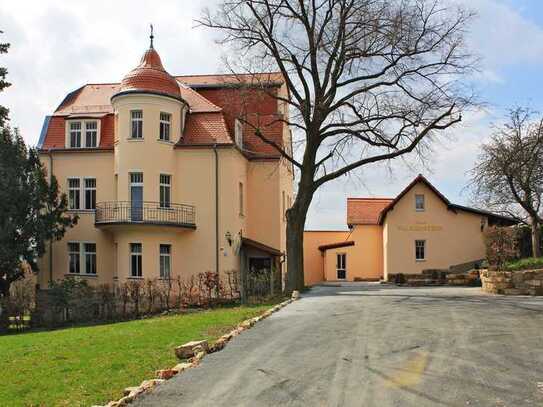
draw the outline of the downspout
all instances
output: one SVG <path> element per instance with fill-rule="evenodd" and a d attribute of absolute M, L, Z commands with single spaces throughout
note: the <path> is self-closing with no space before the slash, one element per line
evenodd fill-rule
<path fill-rule="evenodd" d="M 219 164 L 217 148 L 216 142 L 213 146 L 214 155 L 215 159 L 215 265 L 216 275 L 219 276 L 219 173 L 218 164 Z"/>
<path fill-rule="evenodd" d="M 49 242 L 49 283 L 50 285 L 53 281 L 53 239 L 51 238 Z M 49 179 L 49 184 L 51 185 L 53 174 L 53 154 L 51 149 L 48 150 L 50 164 Z"/>

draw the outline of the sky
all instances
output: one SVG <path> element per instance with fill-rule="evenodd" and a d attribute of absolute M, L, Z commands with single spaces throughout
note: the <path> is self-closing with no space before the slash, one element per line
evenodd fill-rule
<path fill-rule="evenodd" d="M 221 56 L 225 51 L 214 42 L 215 34 L 194 23 L 204 7 L 213 8 L 219 0 L 163 0 L 159 1 L 125 0 L 62 1 L 58 0 L 0 0 L 0 41 L 12 43 L 9 53 L 0 57 L 0 65 L 8 68 L 8 79 L 13 85 L 0 95 L 0 105 L 9 107 L 12 126 L 19 128 L 28 144 L 36 145 L 44 116 L 53 112 L 67 93 L 86 83 L 118 82 L 137 62 L 148 45 L 149 23 L 155 26 L 155 48 L 159 51 L 166 69 L 174 75 L 222 72 Z M 503 120 L 508 108 L 521 105 L 543 112 L 543 4 L 541 0 L 446 0 L 466 5 L 478 14 L 467 36 L 467 43 L 470 49 L 481 57 L 481 71 L 474 80 L 478 94 L 485 103 L 484 108 L 465 114 L 462 123 L 447 136 L 435 141 L 429 162 L 423 165 L 410 158 L 374 165 L 326 184 L 316 193 L 308 215 L 306 229 L 346 229 L 346 197 L 354 196 L 394 197 L 419 173 L 423 173 L 450 201 L 461 204 L 475 204 L 467 188 L 469 181 L 468 172 L 476 160 L 480 145 L 488 138 L 492 126 Z"/>

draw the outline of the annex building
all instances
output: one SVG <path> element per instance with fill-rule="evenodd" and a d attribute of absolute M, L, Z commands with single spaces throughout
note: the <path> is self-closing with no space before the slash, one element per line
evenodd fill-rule
<path fill-rule="evenodd" d="M 39 281 L 42 288 L 47 288 L 49 282 L 71 276 L 86 279 L 93 284 L 112 284 L 130 279 L 186 277 L 207 271 L 223 273 L 244 267 L 254 270 L 271 270 L 284 274 L 282 258 L 285 251 L 285 212 L 292 199 L 293 171 L 270 144 L 255 135 L 257 127 L 266 138 L 287 151 L 291 150 L 291 133 L 282 118 L 289 112 L 277 97 L 289 97 L 282 76 L 277 73 L 263 73 L 246 75 L 210 75 L 172 76 L 165 69 L 151 39 L 150 48 L 145 51 L 138 66 L 132 70 L 118 83 L 89 83 L 68 94 L 53 113 L 45 118 L 39 144 L 40 159 L 50 175 L 55 176 L 63 193 L 67 194 L 69 210 L 80 217 L 77 225 L 68 231 L 62 240 L 52 242 L 41 262 Z"/>
<path fill-rule="evenodd" d="M 477 209 L 453 204 L 443 195 L 423 176 L 419 175 L 402 191 L 395 198 L 347 198 L 347 231 L 306 231 L 304 235 L 304 273 L 307 286 L 323 281 L 370 281 L 387 280 L 396 274 L 421 274 L 423 270 L 471 267 L 485 258 L 485 246 L 483 236 L 485 228 L 492 225 L 511 225 L 517 223 L 513 219 Z"/>

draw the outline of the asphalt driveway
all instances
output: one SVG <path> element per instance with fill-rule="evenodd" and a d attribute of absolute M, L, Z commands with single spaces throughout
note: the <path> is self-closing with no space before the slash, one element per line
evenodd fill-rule
<path fill-rule="evenodd" d="M 493 296 L 482 294 L 478 288 L 400 288 L 369 284 L 353 284 L 347 287 L 317 287 L 303 297 L 234 339 L 223 351 L 207 356 L 199 367 L 180 374 L 137 402 L 137 406 L 449 406 L 543 406 L 543 298 Z"/>

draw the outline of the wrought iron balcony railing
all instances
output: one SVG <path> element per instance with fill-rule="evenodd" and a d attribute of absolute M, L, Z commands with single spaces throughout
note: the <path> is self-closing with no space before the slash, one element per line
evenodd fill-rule
<path fill-rule="evenodd" d="M 95 225 L 124 224 L 148 224 L 177 226 L 191 228 L 196 228 L 195 217 L 195 210 L 194 206 L 182 204 L 169 204 L 169 206 L 162 206 L 157 202 L 116 201 L 110 201 L 108 202 L 101 202 L 96 204 L 95 221 Z"/>

